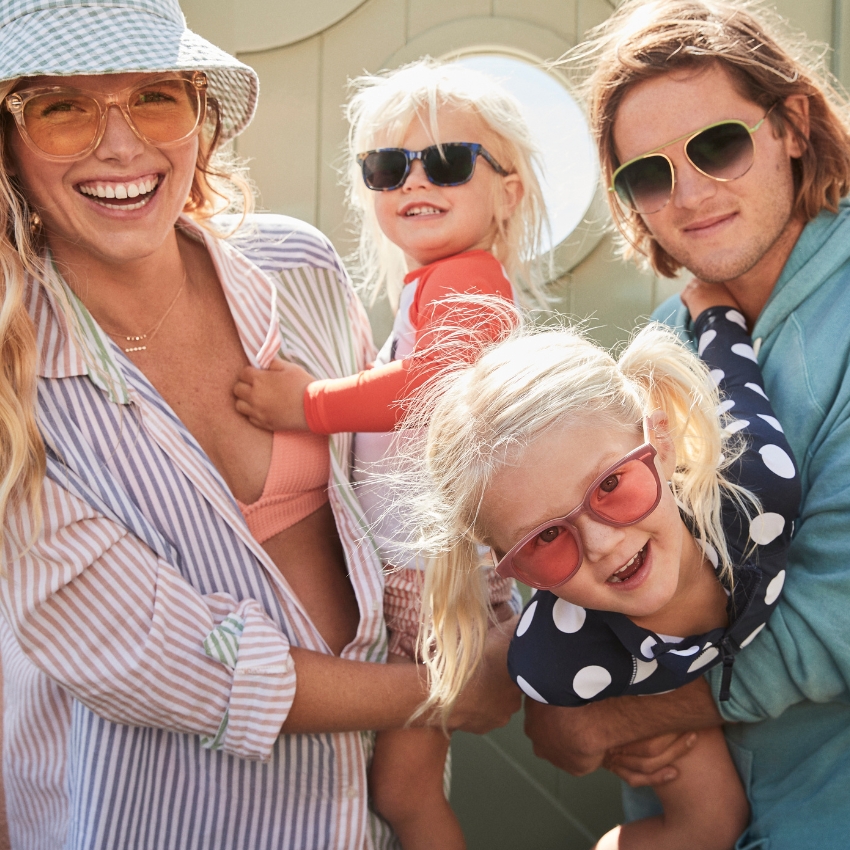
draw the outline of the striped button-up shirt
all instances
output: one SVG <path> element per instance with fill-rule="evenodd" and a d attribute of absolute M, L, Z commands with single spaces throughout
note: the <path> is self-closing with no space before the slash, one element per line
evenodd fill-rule
<path fill-rule="evenodd" d="M 49 453 L 43 500 L 44 524 L 33 547 L 25 548 L 32 519 L 23 512 L 11 517 L 0 598 L 5 619 L 0 628 L 6 694 L 4 768 L 14 848 L 180 848 L 331 848 L 335 850 L 394 847 L 395 839 L 367 807 L 366 770 L 374 736 L 367 733 L 279 735 L 298 685 L 289 647 L 330 651 L 280 572 L 250 533 L 229 490 L 201 447 L 140 371 L 109 339 L 54 271 L 53 287 L 31 286 L 28 304 L 40 347 L 39 420 Z M 279 353 L 321 377 L 339 377 L 363 369 L 374 355 L 368 322 L 336 254 L 322 235 L 305 224 L 278 216 L 256 216 L 229 243 L 213 238 L 183 218 L 183 230 L 207 244 L 249 361 L 263 368 Z M 381 568 L 349 482 L 350 434 L 331 436 L 329 495 L 361 614 L 356 637 L 341 655 L 352 660 L 382 662 L 385 658 Z"/>

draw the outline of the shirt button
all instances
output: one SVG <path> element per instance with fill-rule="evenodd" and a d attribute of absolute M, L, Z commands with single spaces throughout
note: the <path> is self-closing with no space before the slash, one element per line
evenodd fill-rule
<path fill-rule="evenodd" d="M 354 799 L 358 794 L 357 788 L 354 785 L 347 787 L 346 794 L 349 799 Z"/>

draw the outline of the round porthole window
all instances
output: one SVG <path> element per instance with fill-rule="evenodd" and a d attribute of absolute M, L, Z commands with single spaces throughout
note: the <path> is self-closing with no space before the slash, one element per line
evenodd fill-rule
<path fill-rule="evenodd" d="M 563 246 L 584 221 L 598 192 L 598 165 L 594 146 L 586 120 L 580 108 L 565 86 L 552 74 L 530 62 L 514 56 L 489 52 L 476 52 L 459 56 L 455 61 L 496 78 L 520 102 L 527 122 L 541 152 L 543 173 L 539 175 L 551 225 L 551 249 Z M 583 238 L 584 256 L 592 246 Z"/>

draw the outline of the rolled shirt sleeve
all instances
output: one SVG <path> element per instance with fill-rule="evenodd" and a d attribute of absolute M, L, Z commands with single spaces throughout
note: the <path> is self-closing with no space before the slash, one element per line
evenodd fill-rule
<path fill-rule="evenodd" d="M 296 678 L 288 640 L 254 599 L 238 600 L 228 593 L 200 594 L 174 568 L 121 526 L 48 479 L 43 494 L 44 527 L 36 542 L 28 548 L 22 545 L 31 530 L 20 515 L 12 518 L 5 545 L 6 577 L 0 584 L 0 603 L 22 650 L 31 662 L 88 708 L 114 723 L 154 727 L 202 737 L 204 744 L 243 758 L 267 760 L 294 699 Z M 238 634 L 229 654 L 218 654 L 215 648 L 227 632 Z"/>

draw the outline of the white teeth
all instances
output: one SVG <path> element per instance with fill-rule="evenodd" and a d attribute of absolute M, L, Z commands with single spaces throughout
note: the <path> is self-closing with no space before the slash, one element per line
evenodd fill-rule
<path fill-rule="evenodd" d="M 93 198 L 114 199 L 132 199 L 150 194 L 158 185 L 159 177 L 140 180 L 136 183 L 95 184 L 80 185 L 79 189 L 81 193 Z M 123 209 L 136 209 L 136 205 L 124 205 Z"/>
<path fill-rule="evenodd" d="M 421 207 L 415 207 L 408 210 L 405 214 L 407 216 L 411 216 L 433 214 L 438 214 L 443 211 L 429 206 L 423 206 Z"/>

